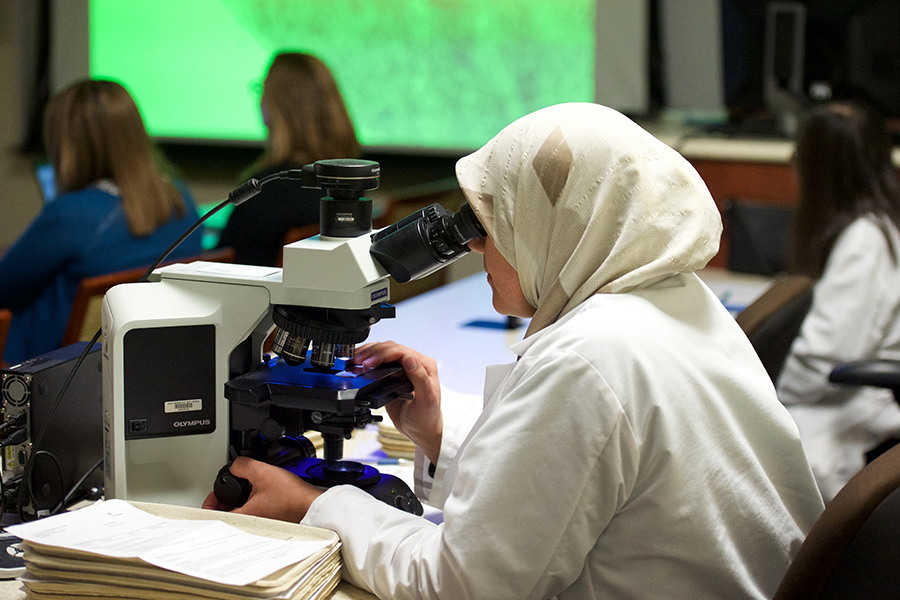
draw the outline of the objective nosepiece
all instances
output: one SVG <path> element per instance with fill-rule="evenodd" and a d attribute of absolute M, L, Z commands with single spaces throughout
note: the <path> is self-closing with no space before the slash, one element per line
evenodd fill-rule
<path fill-rule="evenodd" d="M 363 310 L 335 309 L 312 307 L 276 305 L 273 311 L 273 319 L 278 328 L 272 348 L 289 366 L 297 366 L 305 362 L 308 352 L 314 369 L 332 369 L 336 358 L 351 358 L 355 353 L 356 344 L 363 342 L 368 336 L 370 326 L 383 318 L 392 318 L 395 313 L 394 307 L 386 303 L 380 303 Z"/>

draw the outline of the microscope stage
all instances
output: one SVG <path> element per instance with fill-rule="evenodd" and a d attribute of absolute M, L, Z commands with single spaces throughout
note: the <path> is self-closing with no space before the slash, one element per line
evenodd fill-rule
<path fill-rule="evenodd" d="M 234 402 L 253 406 L 270 403 L 283 407 L 342 413 L 352 412 L 359 407 L 372 409 L 381 407 L 400 396 L 412 392 L 412 386 L 399 363 L 391 363 L 368 369 L 354 364 L 347 370 L 325 370 L 313 368 L 309 360 L 295 367 L 286 364 L 281 358 L 269 360 L 250 372 L 226 382 L 225 397 Z M 335 366 L 343 366 L 342 361 L 338 360 Z"/>

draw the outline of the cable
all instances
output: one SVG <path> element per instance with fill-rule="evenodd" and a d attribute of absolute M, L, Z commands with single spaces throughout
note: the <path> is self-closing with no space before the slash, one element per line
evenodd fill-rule
<path fill-rule="evenodd" d="M 27 415 L 25 412 L 21 412 L 8 418 L 4 422 L 0 423 L 0 433 L 3 433 L 9 429 L 15 428 L 24 425 L 27 419 Z"/>
<path fill-rule="evenodd" d="M 23 494 L 22 490 L 25 489 L 28 493 L 28 498 L 34 507 L 36 516 L 40 518 L 40 508 L 34 495 L 33 482 L 27 470 L 23 475 L 24 486 L 20 483 L 18 498 L 18 516 L 23 523 L 29 520 L 23 510 L 26 503 L 22 501 Z M 62 467 L 55 455 L 49 452 L 38 450 L 30 455 L 28 463 L 33 465 L 32 460 L 39 455 L 45 455 L 51 458 L 55 466 L 61 482 L 63 478 Z"/>
<path fill-rule="evenodd" d="M 17 430 L 5 438 L 0 441 L 0 449 L 7 447 L 7 446 L 18 445 L 28 440 L 28 433 L 26 429 L 22 428 Z"/>
<path fill-rule="evenodd" d="M 31 493 L 31 472 L 35 456 L 40 452 L 39 449 L 48 425 L 55 413 L 71 383 L 90 351 L 101 335 L 101 331 L 99 328 L 79 356 L 57 395 L 56 399 L 47 414 L 37 434 L 33 439 L 31 452 L 23 470 L 23 478 L 26 484 L 25 486 L 20 485 L 19 504 L 20 519 L 26 520 L 22 518 L 21 501 L 21 491 L 23 487 Z M 33 494 L 30 500 L 34 501 Z"/>
<path fill-rule="evenodd" d="M 49 516 L 59 513 L 62 509 L 66 508 L 73 495 L 88 478 L 95 471 L 103 464 L 103 458 L 94 464 L 71 488 L 59 503 L 51 511 L 48 516 Z"/>
<path fill-rule="evenodd" d="M 15 501 L 18 495 L 19 485 L 21 482 L 21 476 L 17 477 L 14 477 L 6 482 L 0 481 L 0 516 L 6 513 L 7 506 L 11 501 Z"/>
<path fill-rule="evenodd" d="M 306 174 L 299 170 L 288 170 L 274 173 L 260 179 L 251 178 L 230 192 L 228 198 L 206 213 L 199 219 L 166 250 L 156 260 L 141 277 L 138 282 L 146 281 L 154 270 L 188 237 L 194 232 L 209 218 L 229 204 L 237 206 L 257 195 L 261 190 L 262 186 L 271 181 L 278 179 L 301 180 L 306 179 Z"/>

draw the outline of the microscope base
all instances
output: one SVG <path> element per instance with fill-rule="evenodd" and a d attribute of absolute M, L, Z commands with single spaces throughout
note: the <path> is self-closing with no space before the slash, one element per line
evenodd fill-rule
<path fill-rule="evenodd" d="M 405 511 L 421 516 L 424 511 L 422 505 L 404 481 L 394 476 L 381 473 L 372 467 L 351 461 L 335 461 L 316 458 L 302 458 L 286 463 L 280 466 L 297 475 L 310 484 L 320 487 L 332 487 L 338 485 L 353 485 L 390 505 Z"/>

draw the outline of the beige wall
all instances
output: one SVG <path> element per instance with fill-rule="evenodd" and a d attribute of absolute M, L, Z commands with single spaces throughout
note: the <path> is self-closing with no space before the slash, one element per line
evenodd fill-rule
<path fill-rule="evenodd" d="M 41 204 L 41 196 L 32 173 L 32 157 L 22 156 L 17 153 L 16 148 L 21 138 L 23 111 L 20 84 L 20 65 L 23 58 L 19 50 L 19 38 L 22 32 L 17 30 L 16 6 L 14 2 L 0 1 L 0 83 L 0 138 L 0 248 L 6 247 L 12 243 L 39 211 Z"/>

